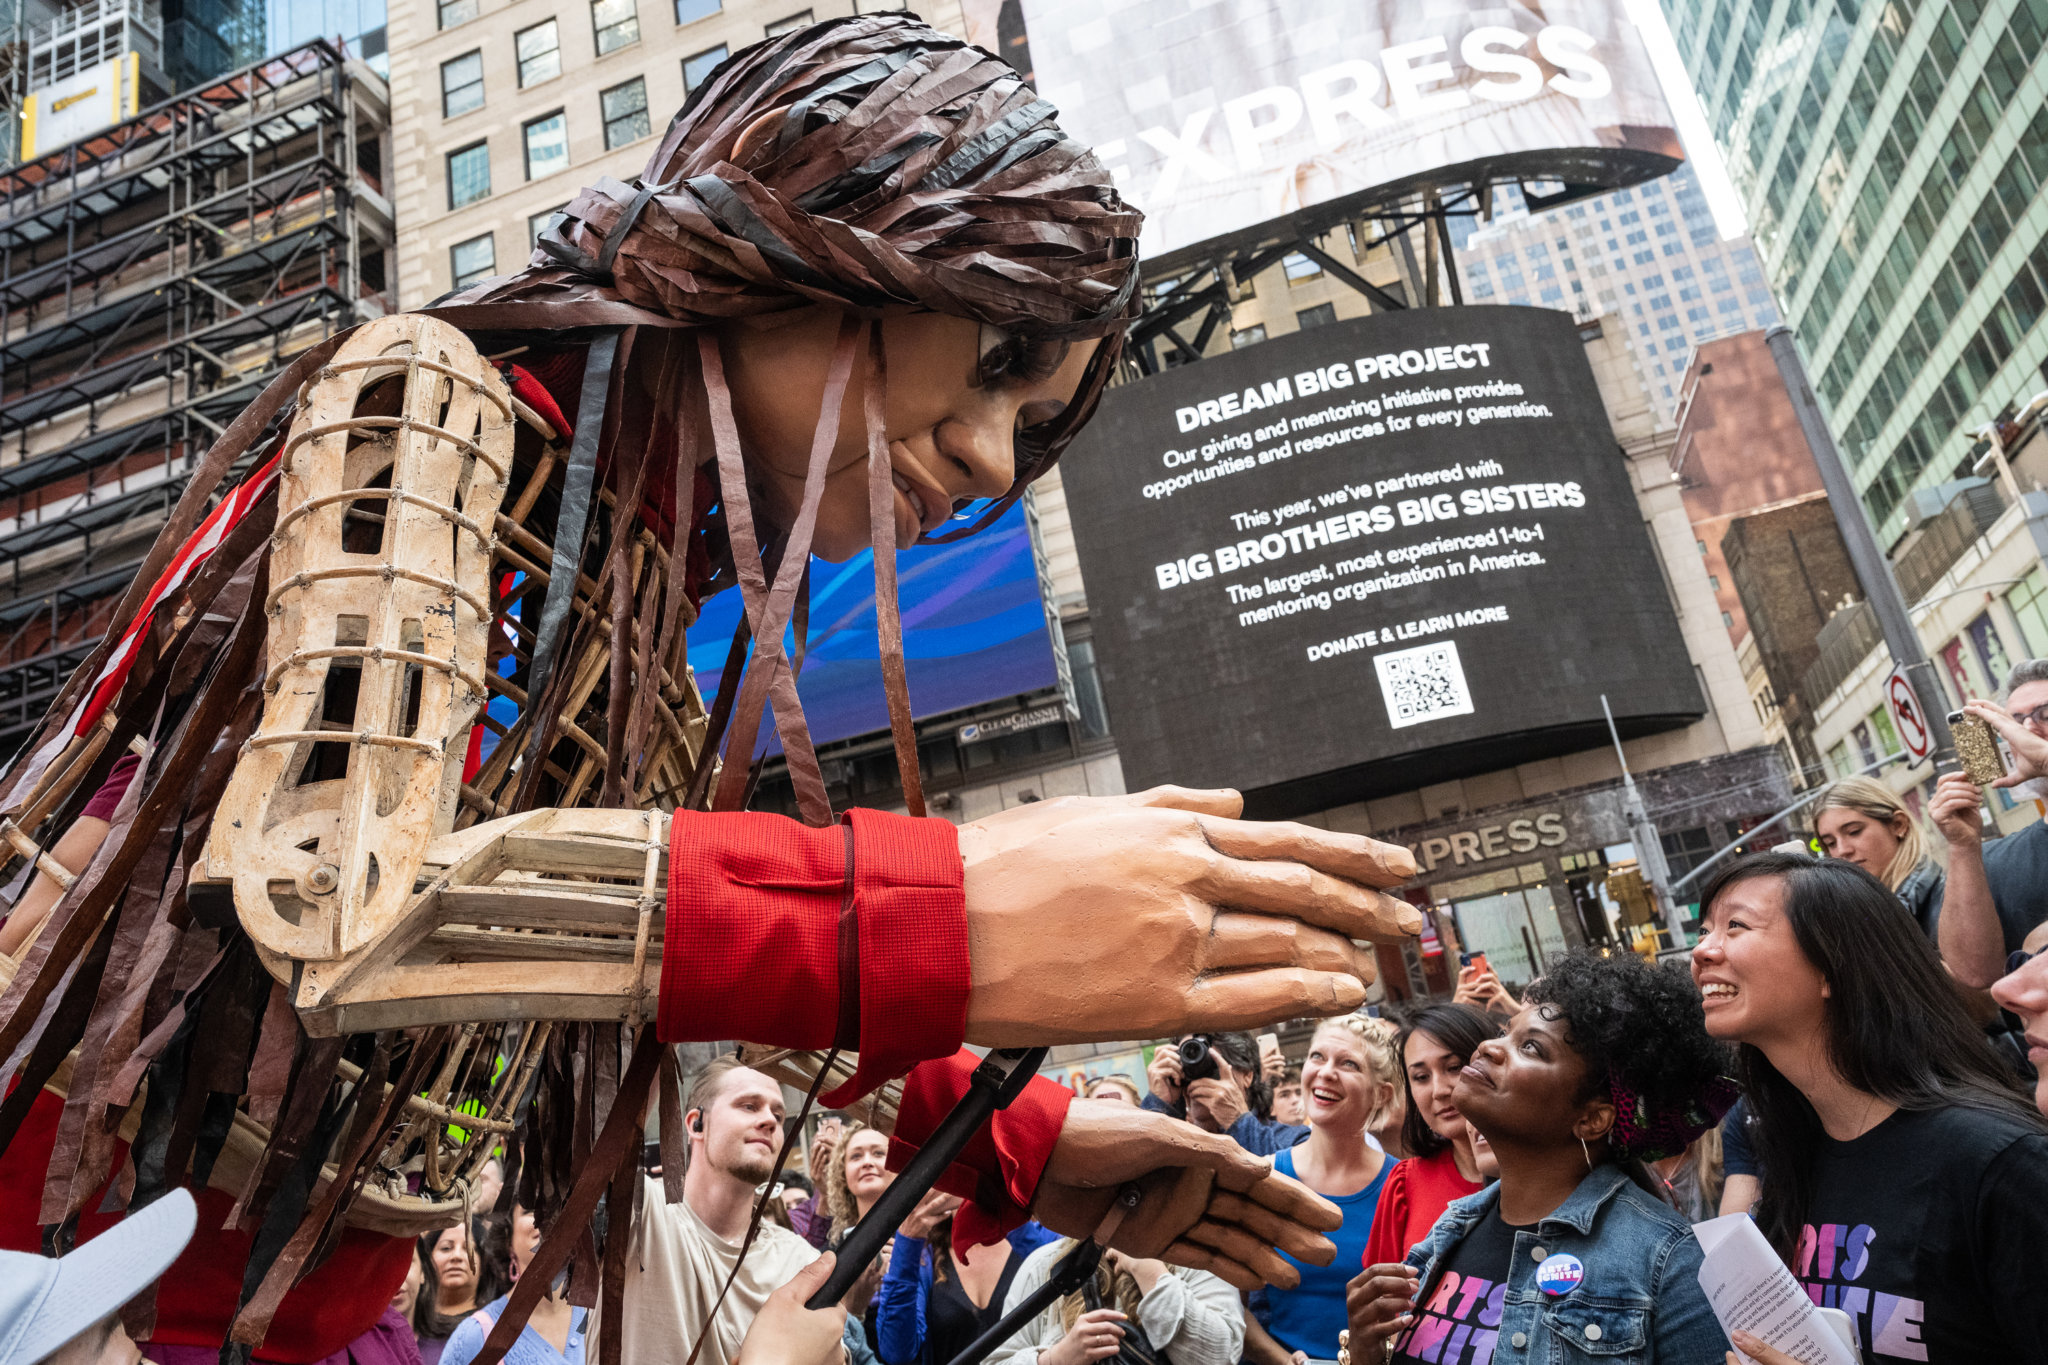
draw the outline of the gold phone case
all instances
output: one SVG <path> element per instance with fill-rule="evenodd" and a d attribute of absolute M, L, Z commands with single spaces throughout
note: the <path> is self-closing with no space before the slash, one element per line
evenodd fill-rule
<path fill-rule="evenodd" d="M 1986 786 L 2005 775 L 2007 770 L 1995 735 L 1985 721 L 1963 712 L 1956 712 L 1948 717 L 1959 761 L 1965 772 L 1980 786 Z"/>

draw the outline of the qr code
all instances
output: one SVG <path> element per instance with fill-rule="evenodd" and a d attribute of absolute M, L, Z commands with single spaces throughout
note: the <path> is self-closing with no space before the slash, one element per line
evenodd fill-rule
<path fill-rule="evenodd" d="M 1452 716 L 1472 714 L 1475 709 L 1454 641 L 1441 641 L 1373 657 L 1392 729 Z"/>

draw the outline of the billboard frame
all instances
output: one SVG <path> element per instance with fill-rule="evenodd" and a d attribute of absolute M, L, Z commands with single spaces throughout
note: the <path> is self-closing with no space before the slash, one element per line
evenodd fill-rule
<path fill-rule="evenodd" d="M 1627 148 L 1587 148 L 1506 153 L 1433 171 L 1330 200 L 1193 244 L 1144 262 L 1147 275 L 1184 276 L 1177 288 L 1150 301 L 1130 329 L 1127 356 L 1137 378 L 1163 370 L 1152 343 L 1162 342 L 1186 364 L 1202 359 L 1217 326 L 1226 324 L 1242 280 L 1255 276 L 1293 254 L 1307 255 L 1339 282 L 1367 298 L 1373 312 L 1439 306 L 1439 271 L 1447 283 L 1452 307 L 1465 304 L 1453 253 L 1448 221 L 1454 217 L 1490 219 L 1494 188 L 1514 184 L 1534 211 L 1542 211 L 1653 180 L 1674 172 L 1683 162 L 1656 152 Z M 1378 224 L 1375 246 L 1400 240 L 1409 253 L 1408 233 L 1424 228 L 1425 297 L 1417 303 L 1396 299 L 1326 252 L 1318 242 L 1336 229 L 1348 227 L 1365 243 L 1367 224 Z M 1179 332 L 1180 323 L 1207 314 L 1193 339 Z M 1532 188 L 1546 183 L 1562 186 L 1552 193 Z"/>

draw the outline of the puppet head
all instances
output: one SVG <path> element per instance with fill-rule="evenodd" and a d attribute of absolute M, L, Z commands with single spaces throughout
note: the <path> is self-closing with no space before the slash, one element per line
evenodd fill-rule
<path fill-rule="evenodd" d="M 757 45 L 732 56 L 692 93 L 639 177 L 631 185 L 607 178 L 580 192 L 549 224 L 526 271 L 451 294 L 436 305 L 462 324 L 579 327 L 629 317 L 657 326 L 702 325 L 826 304 L 868 317 L 928 311 L 986 324 L 1024 343 L 1104 337 L 1074 400 L 1058 418 L 1018 431 L 1015 480 L 1002 506 L 1050 466 L 1094 410 L 1138 300 L 1137 242 L 1142 216 L 1122 201 L 1100 161 L 1054 123 L 1056 113 L 1004 62 L 905 14 L 830 20 Z"/>

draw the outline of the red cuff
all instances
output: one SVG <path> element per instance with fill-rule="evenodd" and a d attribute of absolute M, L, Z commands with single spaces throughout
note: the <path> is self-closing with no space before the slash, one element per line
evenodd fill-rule
<path fill-rule="evenodd" d="M 967 1201 L 956 1214 L 952 1238 L 956 1245 L 974 1246 L 992 1242 L 1028 1219 L 1042 1173 L 1054 1149 L 1073 1096 L 1071 1090 L 1034 1076 L 1008 1108 L 997 1111 L 988 1125 L 978 1130 L 935 1184 Z M 951 1057 L 920 1063 L 907 1077 L 888 1161 L 891 1169 L 900 1171 L 967 1090 L 979 1058 L 964 1048 Z"/>
<path fill-rule="evenodd" d="M 841 1107 L 926 1059 L 951 1055 L 964 1039 L 969 976 L 962 869 L 956 833 L 948 822 L 862 809 L 849 812 L 843 824 L 821 830 L 769 814 L 678 812 L 672 822 L 668 899 L 657 1027 L 665 1042 L 737 1039 L 778 1046 L 821 1050 L 838 1043 L 860 1049 L 859 1069 L 851 1080 L 822 1099 L 830 1107 Z M 846 952 L 858 953 L 857 995 L 842 990 L 841 961 Z M 853 1036 L 840 1037 L 843 1011 Z"/>

